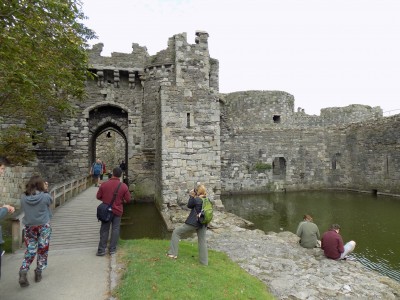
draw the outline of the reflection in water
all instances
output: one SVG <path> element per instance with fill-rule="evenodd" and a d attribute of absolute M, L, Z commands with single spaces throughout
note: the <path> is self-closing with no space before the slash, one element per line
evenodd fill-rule
<path fill-rule="evenodd" d="M 321 234 L 327 230 L 332 223 L 337 223 L 341 225 L 341 234 L 345 243 L 350 240 L 355 240 L 357 245 L 352 255 L 364 265 L 383 274 L 400 281 L 400 256 L 398 252 L 400 248 L 400 219 L 398 215 L 400 208 L 400 199 L 391 197 L 377 196 L 370 194 L 342 192 L 308 192 L 282 193 L 259 195 L 238 195 L 221 197 L 227 211 L 234 213 L 253 222 L 256 227 L 266 232 L 271 231 L 278 232 L 283 230 L 294 232 L 305 213 L 313 216 L 314 221 L 319 227 Z"/>
<path fill-rule="evenodd" d="M 121 223 L 121 231 L 120 235 L 121 239 L 138 239 L 142 238 L 157 239 L 169 239 L 171 234 L 167 229 L 154 203 L 133 203 L 124 206 L 124 212 Z"/>

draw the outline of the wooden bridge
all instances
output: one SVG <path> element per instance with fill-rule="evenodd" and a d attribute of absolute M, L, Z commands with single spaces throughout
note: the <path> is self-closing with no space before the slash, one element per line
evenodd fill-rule
<path fill-rule="evenodd" d="M 53 231 L 51 241 L 51 249 L 57 250 L 82 248 L 97 247 L 99 239 L 99 233 L 100 223 L 98 223 L 96 216 L 96 208 L 100 201 L 96 199 L 97 188 L 93 186 L 91 177 L 86 176 L 56 186 L 50 190 L 53 200 L 53 217 L 51 221 Z M 22 233 L 23 226 L 21 223 L 23 216 L 23 212 L 12 219 L 12 248 L 14 252 L 21 248 L 23 242 Z"/>
<path fill-rule="evenodd" d="M 21 288 L 18 283 L 18 272 L 23 258 L 22 235 L 22 226 L 21 221 L 23 213 L 13 219 L 13 253 L 6 253 L 2 258 L 2 277 L 0 281 L 1 299 L 15 300 L 36 299 L 50 299 L 55 300 L 74 299 L 101 300 L 110 299 L 110 291 L 116 286 L 115 271 L 112 271 L 116 258 L 108 255 L 103 257 L 95 256 L 99 240 L 100 223 L 96 219 L 96 208 L 100 202 L 95 198 L 98 188 L 93 185 L 90 177 L 84 177 L 56 186 L 50 192 L 54 200 L 52 224 L 52 234 L 50 244 L 48 268 L 44 269 L 42 282 L 36 283 L 33 278 L 33 272 L 36 262 L 32 265 L 28 275 L 30 286 L 26 288 Z"/>

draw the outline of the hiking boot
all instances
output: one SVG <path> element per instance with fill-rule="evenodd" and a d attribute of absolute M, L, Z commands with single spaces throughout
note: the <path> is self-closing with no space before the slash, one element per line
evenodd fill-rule
<path fill-rule="evenodd" d="M 19 275 L 19 283 L 21 287 L 25 287 L 29 286 L 29 283 L 27 277 L 27 272 L 29 271 L 25 270 L 20 270 Z"/>
<path fill-rule="evenodd" d="M 42 278 L 42 270 L 40 270 L 36 269 L 35 272 L 35 282 L 40 282 Z"/>

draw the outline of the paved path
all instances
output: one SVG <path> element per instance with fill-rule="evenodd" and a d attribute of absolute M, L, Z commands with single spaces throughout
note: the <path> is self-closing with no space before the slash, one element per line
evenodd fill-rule
<path fill-rule="evenodd" d="M 43 280 L 37 284 L 34 280 L 34 270 L 36 266 L 36 260 L 31 266 L 28 276 L 30 287 L 20 288 L 18 281 L 19 268 L 23 258 L 23 248 L 14 254 L 5 254 L 2 259 L 2 276 L 0 280 L 0 300 L 37 300 L 46 299 L 57 300 L 74 299 L 95 300 L 108 299 L 110 288 L 110 256 L 99 257 L 95 255 L 99 239 L 99 231 L 100 225 L 96 217 L 96 207 L 100 203 L 95 197 L 98 188 L 90 187 L 85 191 L 69 201 L 55 212 L 52 221 L 53 228 L 48 261 L 48 267 L 43 272 Z"/>

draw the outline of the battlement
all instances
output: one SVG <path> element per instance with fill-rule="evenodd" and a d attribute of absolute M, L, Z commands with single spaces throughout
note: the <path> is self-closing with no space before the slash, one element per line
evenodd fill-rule
<path fill-rule="evenodd" d="M 132 45 L 132 53 L 128 54 L 124 53 L 114 52 L 109 56 L 100 56 L 104 46 L 102 43 L 94 45 L 89 51 L 89 61 L 90 69 L 97 75 L 98 81 L 98 85 L 101 87 L 108 83 L 113 84 L 118 87 L 122 77 L 128 78 L 129 88 L 134 88 L 139 81 L 143 87 L 145 81 L 156 80 L 163 83 L 168 82 L 172 85 L 185 86 L 193 85 L 193 88 L 201 88 L 210 89 L 217 92 L 219 87 L 219 66 L 217 60 L 210 58 L 208 48 L 208 33 L 203 31 L 196 31 L 195 36 L 195 43 L 190 45 L 187 41 L 187 33 L 176 34 L 168 40 L 168 47 L 151 56 L 147 53 L 147 48 L 134 43 Z"/>

